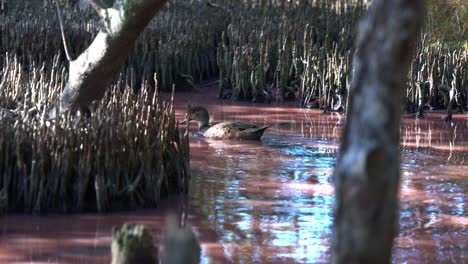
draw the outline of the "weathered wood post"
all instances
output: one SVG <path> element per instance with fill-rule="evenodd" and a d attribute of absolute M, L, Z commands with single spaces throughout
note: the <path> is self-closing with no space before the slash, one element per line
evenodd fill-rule
<path fill-rule="evenodd" d="M 158 255 L 153 243 L 153 239 L 149 230 L 142 225 L 135 225 L 125 224 L 120 228 L 113 228 L 112 233 L 112 242 L 111 246 L 112 264 L 153 264 L 157 263 Z"/>
<path fill-rule="evenodd" d="M 153 239 L 149 230 L 142 225 L 135 225 L 125 224 L 120 228 L 114 228 L 112 232 L 112 243 L 111 248 L 112 264 L 154 264 L 158 263 L 158 251 L 155 249 Z M 179 222 L 177 216 L 171 215 L 166 218 L 166 226 L 164 230 L 162 245 L 163 249 L 163 254 L 161 260 L 161 264 L 200 264 L 201 250 L 200 244 L 192 228 L 187 226 L 179 227 Z"/>

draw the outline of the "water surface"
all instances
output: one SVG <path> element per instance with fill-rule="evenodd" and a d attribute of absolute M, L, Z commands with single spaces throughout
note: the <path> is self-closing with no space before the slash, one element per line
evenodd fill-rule
<path fill-rule="evenodd" d="M 260 124 L 276 124 L 265 133 L 261 141 L 217 141 L 192 138 L 191 143 L 192 191 L 189 198 L 188 222 L 194 226 L 202 241 L 204 263 L 326 263 L 330 254 L 333 197 L 332 170 L 335 163 L 341 134 L 344 124 L 344 116 L 336 113 L 324 115 L 320 111 L 279 106 L 219 101 L 210 93 L 177 94 L 176 102 L 177 118 L 183 119 L 187 103 L 206 105 L 210 111 L 213 123 L 228 120 L 254 121 Z M 402 149 L 402 172 L 400 230 L 394 249 L 394 263 L 465 263 L 467 258 L 468 216 L 467 210 L 468 172 L 468 115 L 455 115 L 452 123 L 441 122 L 442 113 L 435 113 L 420 121 L 407 116 L 401 121 Z M 172 198 L 156 210 L 129 211 L 103 215 L 91 214 L 34 217 L 21 215 L 7 215 L 0 219 L 0 262 L 35 263 L 109 263 L 110 229 L 127 221 L 149 225 L 159 242 L 164 215 L 169 211 L 178 211 L 182 206 L 178 198 Z M 194 123 L 190 130 L 196 130 Z"/>

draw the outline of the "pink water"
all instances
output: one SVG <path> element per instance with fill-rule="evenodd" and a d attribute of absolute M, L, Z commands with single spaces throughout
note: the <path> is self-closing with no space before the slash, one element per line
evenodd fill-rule
<path fill-rule="evenodd" d="M 187 102 L 208 106 L 214 123 L 225 120 L 248 120 L 263 124 L 276 124 L 265 133 L 261 141 L 216 141 L 193 138 L 191 144 L 192 191 L 189 200 L 189 222 L 199 234 L 203 249 L 203 263 L 323 263 L 328 261 L 334 198 L 331 177 L 345 116 L 337 114 L 324 115 L 318 111 L 281 106 L 226 102 L 214 99 L 214 93 L 177 94 L 177 117 L 182 120 Z M 402 143 L 402 175 L 400 225 L 400 233 L 396 241 L 393 259 L 395 263 L 467 263 L 468 241 L 468 115 L 455 115 L 452 123 L 441 122 L 442 113 L 428 115 L 424 120 L 415 120 L 411 117 L 403 118 L 401 127 Z M 171 198 L 156 210 L 130 211 L 102 215 L 84 214 L 67 216 L 44 216 L 8 215 L 0 218 L 0 263 L 109 263 L 111 227 L 126 222 L 144 223 L 152 229 L 158 242 L 164 215 L 182 206 L 178 198 Z M 195 123 L 190 129 L 195 130 Z"/>

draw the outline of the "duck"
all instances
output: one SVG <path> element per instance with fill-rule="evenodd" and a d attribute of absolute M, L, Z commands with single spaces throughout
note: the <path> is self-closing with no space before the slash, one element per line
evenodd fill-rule
<path fill-rule="evenodd" d="M 245 140 L 259 140 L 263 134 L 271 125 L 262 126 L 258 126 L 254 123 L 250 122 L 224 122 L 216 124 L 212 126 L 208 123 L 210 118 L 208 111 L 205 107 L 201 106 L 196 106 L 190 108 L 186 119 L 180 122 L 180 124 L 186 124 L 190 121 L 194 120 L 198 122 L 198 132 L 206 138 L 213 139 L 222 139 Z"/>

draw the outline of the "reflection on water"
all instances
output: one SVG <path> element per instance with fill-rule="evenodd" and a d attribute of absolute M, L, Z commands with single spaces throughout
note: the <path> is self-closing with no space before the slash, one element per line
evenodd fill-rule
<path fill-rule="evenodd" d="M 203 242 L 204 254 L 204 263 L 320 263 L 327 262 L 330 253 L 333 197 L 332 170 L 337 155 L 339 138 L 344 124 L 344 116 L 335 114 L 324 115 L 317 111 L 264 105 L 234 104 L 223 104 L 216 100 L 216 104 L 206 104 L 215 123 L 224 120 L 248 120 L 263 124 L 276 124 L 265 133 L 261 141 L 216 141 L 193 138 L 191 144 L 193 180 L 191 187 L 189 221 L 195 227 Z M 429 114 L 425 120 L 403 119 L 401 128 L 402 142 L 402 173 L 400 231 L 394 250 L 394 263 L 462 263 L 466 260 L 468 229 L 467 196 L 468 186 L 468 115 L 455 115 L 452 123 L 441 122 L 441 114 Z M 41 217 L 17 216 L 7 216 L 0 219 L 0 262 L 73 262 L 104 263 L 109 261 L 110 227 L 127 221 L 148 224 L 159 238 L 160 224 L 165 211 L 164 207 L 159 210 L 100 215 L 54 216 Z M 177 116 L 182 119 L 187 101 L 195 104 L 204 101 L 201 97 L 178 97 Z M 169 200 L 169 207 L 174 207 Z"/>
<path fill-rule="evenodd" d="M 275 132 L 271 132 L 260 142 L 233 142 L 234 146 L 216 142 L 200 142 L 193 145 L 192 153 L 196 153 L 192 163 L 194 174 L 194 181 L 192 189 L 192 208 L 198 208 L 200 214 L 207 215 L 210 222 L 215 225 L 221 241 L 225 246 L 226 255 L 234 263 L 242 263 L 259 262 L 264 263 L 281 261 L 289 263 L 297 261 L 307 263 L 313 263 L 319 260 L 325 261 L 329 246 L 330 229 L 332 222 L 331 208 L 333 201 L 330 175 L 336 149 L 328 149 L 324 141 L 316 141 L 299 136 L 291 136 L 285 137 Z"/>
<path fill-rule="evenodd" d="M 236 106 L 238 112 L 229 106 L 212 106 L 211 111 L 215 113 L 214 122 L 233 119 L 278 124 L 266 132 L 261 142 L 238 142 L 193 140 L 192 147 L 194 178 L 192 198 L 192 208 L 203 215 L 207 215 L 210 223 L 214 225 L 224 246 L 226 256 L 233 263 L 326 263 L 330 253 L 332 214 L 334 199 L 331 175 L 338 149 L 338 140 L 344 124 L 343 116 L 323 115 L 316 111 L 294 109 L 289 115 L 290 123 L 285 122 L 289 118 L 283 116 L 285 109 Z M 451 123 L 442 123 L 440 114 L 432 114 L 426 120 L 402 119 L 402 184 L 401 191 L 402 205 L 400 219 L 401 227 L 394 251 L 394 263 L 419 263 L 423 262 L 460 263 L 466 258 L 468 230 L 467 200 L 468 180 L 468 122 L 468 116 L 459 116 Z"/>

